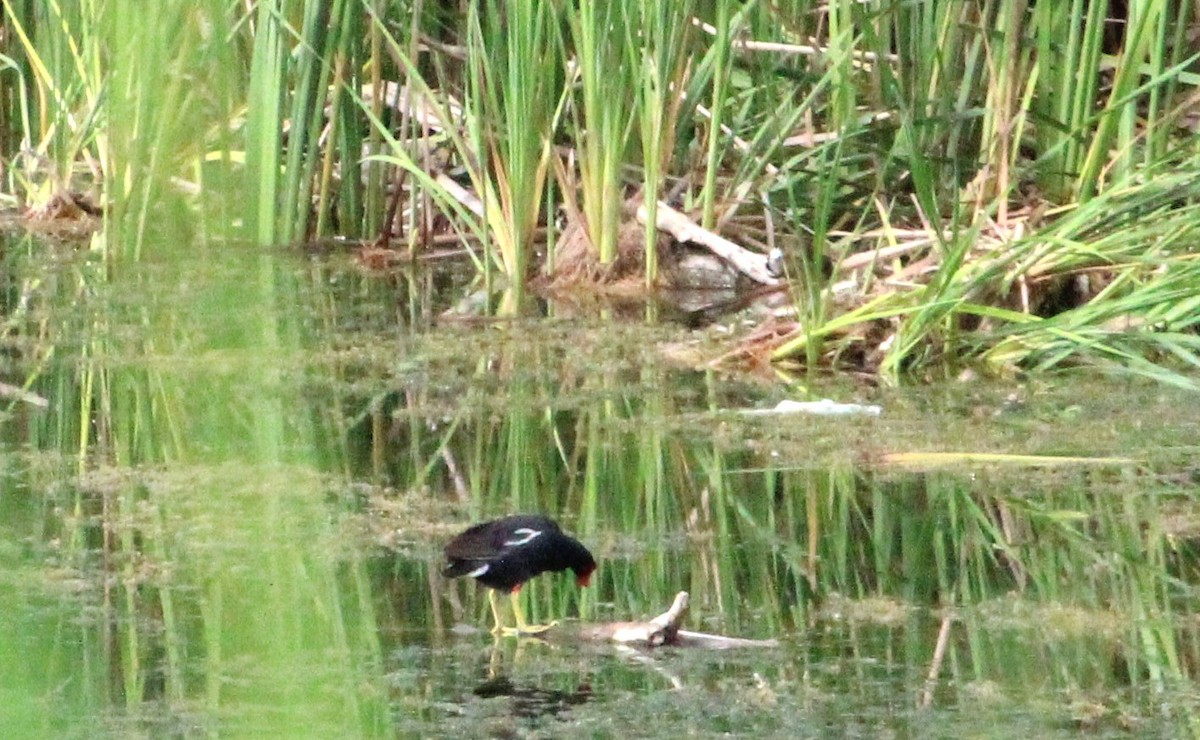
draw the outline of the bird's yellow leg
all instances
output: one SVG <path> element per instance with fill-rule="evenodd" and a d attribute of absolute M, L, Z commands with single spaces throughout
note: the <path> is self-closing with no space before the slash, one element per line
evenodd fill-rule
<path fill-rule="evenodd" d="M 498 592 L 492 589 L 488 589 L 489 597 L 489 602 L 493 616 L 494 622 L 491 632 L 496 636 L 505 632 L 498 602 Z"/>
<path fill-rule="evenodd" d="M 558 623 L 555 621 L 545 625 L 531 625 L 526 622 L 519 601 L 519 595 L 517 591 L 512 591 L 510 596 L 517 626 L 515 630 L 511 629 L 505 629 L 504 634 L 529 635 L 533 635 L 540 634 L 554 627 Z"/>

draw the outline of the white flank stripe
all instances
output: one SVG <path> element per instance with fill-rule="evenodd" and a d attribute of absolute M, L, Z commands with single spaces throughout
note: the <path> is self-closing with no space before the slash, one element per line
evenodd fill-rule
<path fill-rule="evenodd" d="M 485 574 L 489 570 L 490 564 L 486 563 L 466 574 L 469 577 L 476 578 Z"/>
<path fill-rule="evenodd" d="M 515 547 L 525 545 L 542 534 L 542 531 L 528 528 L 520 528 L 513 531 L 514 539 L 507 540 L 503 544 L 507 547 Z"/>

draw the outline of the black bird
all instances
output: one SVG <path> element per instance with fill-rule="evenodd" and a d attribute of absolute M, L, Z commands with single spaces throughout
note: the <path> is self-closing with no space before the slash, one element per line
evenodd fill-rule
<path fill-rule="evenodd" d="M 525 621 L 517 595 L 523 583 L 545 571 L 573 570 L 579 587 L 586 586 L 597 565 L 593 556 L 580 542 L 562 532 L 558 523 L 542 515 L 515 515 L 473 525 L 450 541 L 443 549 L 447 562 L 442 574 L 448 577 L 470 576 L 491 589 L 489 598 L 494 620 L 493 633 L 514 632 L 503 628 L 497 601 L 497 590 L 509 591 L 519 634 L 537 634 L 554 625 L 529 625 Z"/>

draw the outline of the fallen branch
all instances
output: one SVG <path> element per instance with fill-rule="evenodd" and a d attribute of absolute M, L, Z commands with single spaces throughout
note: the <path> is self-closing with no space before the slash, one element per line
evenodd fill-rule
<path fill-rule="evenodd" d="M 671 234 L 677 241 L 693 243 L 705 247 L 749 278 L 764 285 L 778 285 L 779 281 L 768 269 L 766 256 L 748 250 L 696 224 L 683 214 L 660 201 L 657 210 L 656 224 L 657 228 Z M 640 223 L 646 224 L 647 216 L 644 203 L 637 208 L 637 217 Z"/>
<path fill-rule="evenodd" d="M 671 607 L 661 615 L 644 622 L 617 622 L 583 628 L 579 634 L 582 639 L 593 641 L 610 641 L 623 645 L 650 648 L 666 645 L 682 647 L 695 647 L 711 649 L 723 649 L 743 647 L 773 647 L 779 645 L 776 640 L 759 640 L 731 637 L 681 630 L 680 626 L 688 610 L 689 596 L 687 592 L 682 591 L 677 594 Z"/>

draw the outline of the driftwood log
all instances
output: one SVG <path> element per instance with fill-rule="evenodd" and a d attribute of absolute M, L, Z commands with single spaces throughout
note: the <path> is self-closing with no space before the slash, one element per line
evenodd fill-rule
<path fill-rule="evenodd" d="M 582 627 L 579 632 L 579 639 L 597 642 L 612 642 L 631 647 L 653 648 L 663 646 L 694 647 L 712 649 L 721 649 L 751 647 L 773 647 L 779 645 L 776 640 L 756 640 L 693 632 L 679 629 L 689 608 L 689 594 L 682 591 L 677 594 L 671 607 L 661 615 L 644 622 L 618 622 Z"/>
<path fill-rule="evenodd" d="M 683 214 L 661 201 L 657 203 L 656 228 L 671 234 L 679 242 L 696 244 L 704 247 L 735 268 L 739 272 L 762 285 L 777 285 L 782 281 L 768 268 L 768 256 L 752 252 L 711 231 L 703 228 Z M 644 224 L 649 217 L 643 203 L 636 211 L 637 219 Z"/>

